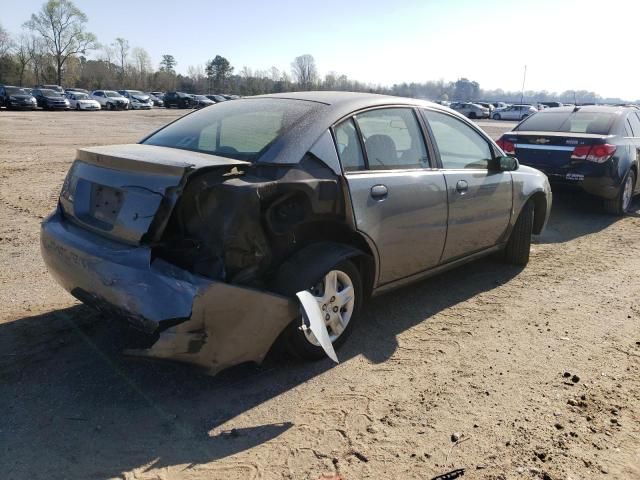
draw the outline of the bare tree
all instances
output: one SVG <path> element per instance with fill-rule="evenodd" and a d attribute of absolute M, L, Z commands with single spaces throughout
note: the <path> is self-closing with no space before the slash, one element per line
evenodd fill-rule
<path fill-rule="evenodd" d="M 147 83 L 147 75 L 151 72 L 152 68 L 151 61 L 150 57 L 148 53 L 145 49 L 140 47 L 137 47 L 132 50 L 132 55 L 134 59 L 135 63 L 135 67 L 137 71 L 139 78 L 138 86 L 143 89 L 146 89 Z"/>
<path fill-rule="evenodd" d="M 49 62 L 46 51 L 47 49 L 43 39 L 32 34 L 28 39 L 27 48 L 35 79 L 35 83 L 38 84 L 43 83 L 45 70 Z"/>
<path fill-rule="evenodd" d="M 273 66 L 272 66 L 270 70 L 269 76 L 272 81 L 275 82 L 281 79 L 281 73 L 280 71 L 277 67 Z"/>
<path fill-rule="evenodd" d="M 124 81 L 126 71 L 128 55 L 130 48 L 129 43 L 125 38 L 118 37 L 112 45 L 117 57 L 119 62 L 120 72 L 119 71 L 121 85 Z"/>
<path fill-rule="evenodd" d="M 308 53 L 295 58 L 291 65 L 293 75 L 300 87 L 304 89 L 310 89 L 315 83 L 317 79 L 317 71 L 314 57 Z"/>
<path fill-rule="evenodd" d="M 0 57 L 7 55 L 12 48 L 13 44 L 10 34 L 0 25 Z"/>
<path fill-rule="evenodd" d="M 31 19 L 24 24 L 26 28 L 38 33 L 43 39 L 48 50 L 55 59 L 58 84 L 62 84 L 63 65 L 70 56 L 96 48 L 96 38 L 94 34 L 85 31 L 85 25 L 88 17 L 69 0 L 48 0 L 37 14 L 32 14 Z"/>
<path fill-rule="evenodd" d="M 31 61 L 30 47 L 30 38 L 26 35 L 22 34 L 19 38 L 15 48 L 15 58 L 18 64 L 19 70 L 19 86 L 23 86 L 24 79 L 24 75 L 27 67 Z"/>

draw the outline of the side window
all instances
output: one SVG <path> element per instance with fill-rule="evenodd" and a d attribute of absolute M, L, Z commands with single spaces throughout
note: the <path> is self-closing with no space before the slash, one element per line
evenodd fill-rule
<path fill-rule="evenodd" d="M 634 137 L 640 137 L 640 121 L 636 113 L 634 112 L 633 112 L 629 114 L 628 119 L 630 121 L 631 127 L 633 134 Z"/>
<path fill-rule="evenodd" d="M 338 125 L 334 130 L 336 144 L 340 161 L 345 171 L 352 171 L 361 170 L 365 168 L 364 158 L 353 119 L 349 119 Z"/>
<path fill-rule="evenodd" d="M 363 137 L 369 169 L 375 170 L 384 169 L 426 168 L 430 166 L 425 144 L 418 122 L 412 109 L 406 108 L 389 108 L 369 111 L 359 114 L 355 117 Z"/>
<path fill-rule="evenodd" d="M 493 157 L 489 142 L 472 128 L 461 121 L 446 114 L 428 110 L 423 110 L 433 133 L 434 139 L 439 151 L 444 169 L 488 169 L 489 162 Z"/>

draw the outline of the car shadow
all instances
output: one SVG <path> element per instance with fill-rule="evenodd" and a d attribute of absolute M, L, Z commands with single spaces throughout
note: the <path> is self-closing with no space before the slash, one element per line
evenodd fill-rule
<path fill-rule="evenodd" d="M 272 355 L 261 365 L 240 365 L 210 377 L 187 365 L 129 358 L 121 354 L 129 332 L 127 327 L 103 317 L 82 305 L 24 318 L 0 326 L 0 410 L 6 413 L 0 417 L 0 464 L 5 466 L 4 478 L 38 478 L 43 471 L 55 472 L 59 478 L 111 478 L 133 469 L 203 464 L 228 457 L 278 437 L 294 425 L 291 419 L 278 418 L 282 423 L 250 425 L 230 431 L 225 423 L 331 369 L 333 365 L 329 359 L 307 363 Z M 392 362 L 386 365 L 398 349 L 398 335 L 431 318 L 436 314 L 476 295 L 493 289 L 517 276 L 522 269 L 487 260 L 480 260 L 439 276 L 372 299 L 366 307 L 350 339 L 338 353 L 342 364 L 362 355 L 373 364 L 385 364 L 384 368 L 400 368 Z M 449 333 L 438 330 L 438 338 L 430 338 L 428 330 L 422 337 L 425 352 L 443 347 Z"/>
<path fill-rule="evenodd" d="M 622 218 L 603 212 L 602 201 L 598 198 L 579 192 L 560 191 L 553 192 L 553 205 L 548 224 L 542 235 L 535 237 L 534 243 L 545 244 L 566 242 L 582 236 L 598 232 L 607 228 Z M 640 212 L 640 197 L 636 197 L 627 216 L 637 216 Z"/>

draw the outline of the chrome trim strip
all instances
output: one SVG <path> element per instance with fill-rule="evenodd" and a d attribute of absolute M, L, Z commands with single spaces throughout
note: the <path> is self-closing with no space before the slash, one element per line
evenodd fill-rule
<path fill-rule="evenodd" d="M 527 149 L 542 150 L 570 151 L 573 151 L 577 145 L 575 146 L 552 146 L 546 145 L 524 144 L 515 144 L 515 148 Z"/>

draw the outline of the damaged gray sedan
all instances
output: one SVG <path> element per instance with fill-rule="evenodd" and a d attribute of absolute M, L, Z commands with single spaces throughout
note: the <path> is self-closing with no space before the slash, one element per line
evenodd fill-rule
<path fill-rule="evenodd" d="M 260 96 L 222 103 L 184 116 L 136 144 L 80 149 L 63 185 L 56 211 L 42 223 L 41 251 L 52 276 L 76 298 L 110 315 L 122 317 L 151 336 L 149 346 L 131 353 L 194 363 L 213 372 L 246 361 L 260 362 L 277 340 L 296 356 L 313 359 L 327 354 L 336 361 L 335 348 L 347 339 L 368 297 L 496 252 L 506 261 L 520 265 L 528 263 L 531 235 L 540 233 L 548 220 L 552 195 L 544 173 L 519 165 L 472 123 L 446 107 L 412 99 L 341 92 L 313 92 Z"/>

